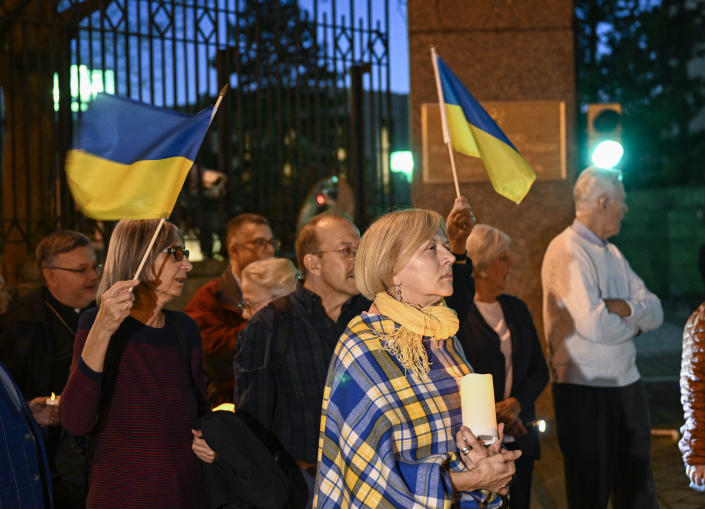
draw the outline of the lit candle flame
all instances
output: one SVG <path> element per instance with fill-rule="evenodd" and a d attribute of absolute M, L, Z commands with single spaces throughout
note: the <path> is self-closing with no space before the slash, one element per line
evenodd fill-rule
<path fill-rule="evenodd" d="M 54 391 L 53 393 L 52 391 L 50 398 L 53 402 L 56 398 Z"/>

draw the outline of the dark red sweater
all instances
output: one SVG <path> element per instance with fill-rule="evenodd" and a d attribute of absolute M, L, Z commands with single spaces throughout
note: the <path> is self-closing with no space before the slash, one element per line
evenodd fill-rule
<path fill-rule="evenodd" d="M 165 311 L 166 321 L 164 328 L 151 328 L 130 317 L 121 325 L 130 337 L 121 361 L 110 408 L 101 431 L 96 436 L 96 444 L 90 475 L 90 484 L 87 508 L 199 508 L 204 506 L 205 495 L 200 464 L 191 449 L 192 437 L 191 429 L 197 416 L 197 403 L 190 376 L 174 325 L 175 312 Z M 88 333 L 95 319 L 97 310 L 86 311 L 80 318 L 69 379 L 61 398 L 60 415 L 63 426 L 74 435 L 89 433 L 96 423 L 102 374 L 92 370 L 83 362 L 81 355 Z M 203 394 L 202 356 L 200 335 L 196 323 L 182 315 L 179 325 L 188 329 L 184 331 L 189 341 L 191 369 Z"/>

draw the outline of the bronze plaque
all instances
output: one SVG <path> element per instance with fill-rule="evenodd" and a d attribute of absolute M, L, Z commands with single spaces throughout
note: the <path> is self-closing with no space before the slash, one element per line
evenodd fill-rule
<path fill-rule="evenodd" d="M 482 103 L 482 105 L 535 172 L 538 180 L 566 179 L 565 112 L 565 101 L 495 101 Z M 445 183 L 452 182 L 452 174 L 448 148 L 443 142 L 440 112 L 437 103 L 423 103 L 422 111 L 423 183 Z M 459 182 L 480 182 L 489 181 L 481 159 L 453 151 Z"/>

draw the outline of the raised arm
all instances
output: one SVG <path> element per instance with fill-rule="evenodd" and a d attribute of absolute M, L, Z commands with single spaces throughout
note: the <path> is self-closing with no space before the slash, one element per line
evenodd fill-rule
<path fill-rule="evenodd" d="M 79 320 L 74 347 L 72 363 L 69 378 L 62 394 L 59 409 L 59 415 L 62 425 L 70 432 L 75 435 L 85 434 L 91 431 L 96 422 L 99 407 L 105 357 L 110 339 L 122 322 L 129 314 L 134 298 L 132 291 L 139 281 L 120 281 L 103 294 L 100 310 L 85 312 Z"/>
<path fill-rule="evenodd" d="M 129 315 L 135 299 L 133 290 L 140 283 L 134 279 L 129 281 L 119 281 L 104 293 L 101 300 L 101 304 L 94 322 L 86 339 L 81 358 L 90 369 L 95 372 L 102 372 L 106 353 L 110 339 L 125 319 Z"/>

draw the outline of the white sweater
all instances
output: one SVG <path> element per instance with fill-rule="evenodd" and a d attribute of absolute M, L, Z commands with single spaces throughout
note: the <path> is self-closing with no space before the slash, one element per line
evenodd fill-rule
<path fill-rule="evenodd" d="M 640 377 L 636 364 L 636 350 L 633 339 L 639 332 L 657 328 L 664 321 L 660 299 L 646 288 L 642 280 L 635 274 L 618 248 L 609 242 L 601 245 L 580 235 L 571 225 L 553 239 L 546 250 L 541 271 L 543 290 L 543 315 L 551 377 L 554 382 L 603 387 L 621 387 L 637 381 Z M 633 312 L 626 319 L 608 311 L 604 302 L 606 298 L 626 300 Z"/>

